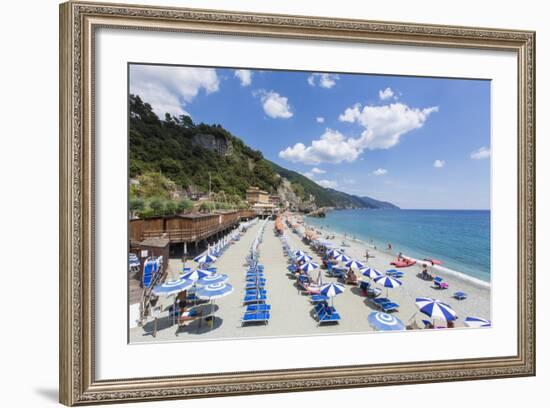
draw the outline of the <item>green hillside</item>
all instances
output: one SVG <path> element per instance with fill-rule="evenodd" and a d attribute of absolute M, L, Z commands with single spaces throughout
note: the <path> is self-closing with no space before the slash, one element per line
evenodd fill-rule
<path fill-rule="evenodd" d="M 199 192 L 221 192 L 235 202 L 244 199 L 246 190 L 249 186 L 256 186 L 271 193 L 276 193 L 284 178 L 290 181 L 293 192 L 304 201 L 308 201 L 310 195 L 315 196 L 315 204 L 320 207 L 355 207 L 378 208 L 376 203 L 381 203 L 367 197 L 362 198 L 320 186 L 308 178 L 296 172 L 284 168 L 265 159 L 260 151 L 252 149 L 241 140 L 218 124 L 195 124 L 189 116 L 174 117 L 168 114 L 161 120 L 153 111 L 152 107 L 138 96 L 131 95 L 129 100 L 130 116 L 129 134 L 130 177 L 138 180 L 149 179 L 159 172 L 163 177 L 163 183 L 167 185 L 174 184 L 171 188 Z M 132 189 L 138 195 L 146 189 Z M 163 193 L 156 192 L 157 197 Z"/>

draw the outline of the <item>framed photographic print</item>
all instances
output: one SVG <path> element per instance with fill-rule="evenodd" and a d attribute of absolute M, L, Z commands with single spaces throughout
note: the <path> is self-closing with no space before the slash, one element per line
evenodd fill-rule
<path fill-rule="evenodd" d="M 126 5 L 67 2 L 60 7 L 60 401 L 68 405 L 371 386 L 535 375 L 535 100 L 535 32 Z"/>

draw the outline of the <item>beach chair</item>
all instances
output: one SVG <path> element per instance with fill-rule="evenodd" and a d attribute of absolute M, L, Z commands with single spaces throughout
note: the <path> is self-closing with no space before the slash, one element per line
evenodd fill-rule
<path fill-rule="evenodd" d="M 386 275 L 396 278 L 402 278 L 404 275 L 405 274 L 401 271 L 395 269 L 391 269 L 386 271 Z"/>
<path fill-rule="evenodd" d="M 266 295 L 267 293 L 268 292 L 264 289 L 258 288 L 254 288 L 250 289 L 247 289 L 245 292 L 245 296 L 252 295 Z"/>
<path fill-rule="evenodd" d="M 270 311 L 271 309 L 271 305 L 263 303 L 258 303 L 260 304 L 250 304 L 246 305 L 245 310 L 245 312 L 253 312 L 266 311 Z"/>
<path fill-rule="evenodd" d="M 388 312 L 394 311 L 398 310 L 399 306 L 400 305 L 392 301 L 388 298 L 373 298 L 375 299 L 371 299 L 371 303 L 372 303 L 378 308 L 387 313 Z"/>
<path fill-rule="evenodd" d="M 249 295 L 245 295 L 243 302 L 244 304 L 255 303 L 265 303 L 266 299 L 267 301 L 267 296 L 264 294 L 253 294 Z"/>
<path fill-rule="evenodd" d="M 264 283 L 267 281 L 264 275 L 246 275 L 245 280 L 247 283 L 254 282 L 260 282 Z"/>
<path fill-rule="evenodd" d="M 394 302 L 388 302 L 379 305 L 380 309 L 384 312 L 387 313 L 395 311 L 397 311 L 400 305 Z"/>
<path fill-rule="evenodd" d="M 468 296 L 467 293 L 460 291 L 458 291 L 453 294 L 453 297 L 458 300 L 463 300 L 467 299 Z"/>
<path fill-rule="evenodd" d="M 333 276 L 337 278 L 341 279 L 345 278 L 346 273 L 345 272 L 342 268 L 333 268 Z"/>
<path fill-rule="evenodd" d="M 338 323 L 341 319 L 339 314 L 334 307 L 329 307 L 328 305 L 319 303 L 321 304 L 317 304 L 322 307 L 320 307 L 315 310 L 319 326 L 320 324 L 327 323 Z"/>
<path fill-rule="evenodd" d="M 316 304 L 320 302 L 327 302 L 329 298 L 327 296 L 320 294 L 314 294 L 310 296 L 310 299 L 311 303 Z"/>
<path fill-rule="evenodd" d="M 256 311 L 254 312 L 245 312 L 241 320 L 241 325 L 243 325 L 251 323 L 257 323 L 262 322 L 260 323 L 268 324 L 270 317 L 270 312 L 268 311 Z"/>
<path fill-rule="evenodd" d="M 442 277 L 436 276 L 433 281 L 434 287 L 434 288 L 439 289 L 448 289 L 449 286 L 447 282 L 444 281 Z"/>
<path fill-rule="evenodd" d="M 259 289 L 264 290 L 265 286 L 265 281 L 264 283 L 258 282 L 248 282 L 245 287 L 245 289 L 247 292 L 251 290 Z"/>

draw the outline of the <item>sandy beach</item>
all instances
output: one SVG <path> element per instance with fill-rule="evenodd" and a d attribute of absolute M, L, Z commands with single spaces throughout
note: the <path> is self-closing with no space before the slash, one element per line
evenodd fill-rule
<path fill-rule="evenodd" d="M 175 335 L 177 327 L 165 312 L 159 317 L 156 337 L 152 336 L 152 318 L 142 327 L 130 328 L 130 343 L 173 341 L 198 341 L 220 339 L 282 336 L 321 335 L 343 333 L 374 332 L 367 320 L 368 314 L 375 309 L 361 293 L 360 289 L 347 284 L 345 292 L 334 298 L 334 305 L 341 316 L 340 324 L 330 324 L 319 326 L 314 317 L 313 308 L 308 296 L 301 294 L 292 278 L 288 274 L 288 260 L 283 251 L 282 240 L 274 233 L 274 221 L 268 221 L 263 236 L 263 241 L 260 245 L 260 262 L 265 266 L 267 301 L 271 306 L 271 317 L 268 325 L 241 325 L 247 256 L 260 228 L 260 221 L 241 235 L 241 239 L 231 245 L 215 264 L 219 273 L 227 274 L 234 291 L 229 295 L 215 301 L 215 320 L 212 326 L 201 320 L 195 320 Z M 448 303 L 453 307 L 459 316 L 455 327 L 462 327 L 464 318 L 468 316 L 475 316 L 490 319 L 490 290 L 488 286 L 484 286 L 441 271 L 430 271 L 445 278 L 449 285 L 449 289 L 443 290 L 433 288 L 431 282 L 422 280 L 416 276 L 422 269 L 419 265 L 401 269 L 405 274 L 402 287 L 388 290 L 388 296 L 401 306 L 394 314 L 407 324 L 415 322 L 422 328 L 421 320 L 427 317 L 417 312 L 415 297 L 423 296 L 436 298 Z M 390 263 L 396 256 L 377 249 L 369 248 L 369 254 L 375 257 L 368 260 L 368 265 L 382 271 L 390 269 Z M 343 248 L 348 256 L 364 262 L 368 244 L 347 238 Z M 301 249 L 309 253 L 315 262 L 321 263 L 320 257 L 291 230 L 286 228 L 287 240 L 293 249 Z M 177 275 L 182 269 L 181 259 L 171 259 L 169 274 Z M 339 248 L 345 237 L 322 229 L 323 237 L 334 235 L 333 241 Z M 468 293 L 468 299 L 459 301 L 453 298 L 453 293 L 460 290 Z M 324 284 L 337 279 L 326 276 L 326 270 L 321 270 Z M 210 306 L 206 304 L 198 307 L 204 310 Z M 197 267 L 192 261 L 186 266 Z M 312 276 L 317 278 L 318 272 L 313 271 Z"/>

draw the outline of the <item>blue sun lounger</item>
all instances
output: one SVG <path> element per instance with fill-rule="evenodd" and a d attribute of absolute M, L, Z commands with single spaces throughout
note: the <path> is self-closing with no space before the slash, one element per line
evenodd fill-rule
<path fill-rule="evenodd" d="M 405 274 L 401 271 L 395 269 L 391 269 L 386 271 L 386 275 L 396 278 L 402 278 L 404 275 Z"/>
<path fill-rule="evenodd" d="M 258 282 L 265 283 L 267 279 L 261 276 L 247 276 L 246 279 L 247 282 Z"/>
<path fill-rule="evenodd" d="M 271 309 L 271 305 L 263 303 L 258 303 L 260 304 L 250 304 L 246 305 L 245 311 L 246 313 L 251 312 L 259 312 L 270 311 Z"/>
<path fill-rule="evenodd" d="M 261 322 L 265 324 L 268 324 L 270 317 L 270 313 L 267 311 L 259 311 L 255 312 L 246 312 L 243 316 L 241 322 L 242 326 L 243 325 L 250 323 L 256 323 Z"/>
<path fill-rule="evenodd" d="M 394 311 L 398 310 L 399 306 L 400 305 L 396 303 L 387 298 L 373 298 L 375 299 L 371 299 L 371 302 L 383 311 L 387 313 L 388 312 Z"/>
<path fill-rule="evenodd" d="M 320 294 L 314 294 L 310 296 L 310 301 L 313 303 L 325 302 L 329 299 L 327 296 Z"/>
<path fill-rule="evenodd" d="M 453 297 L 457 299 L 458 300 L 463 300 L 467 299 L 468 296 L 467 293 L 460 291 L 458 291 L 454 293 Z"/>
<path fill-rule="evenodd" d="M 248 294 L 244 296 L 243 302 L 244 304 L 253 303 L 262 303 L 266 301 L 267 300 L 267 296 L 264 294 L 252 294 L 248 295 Z"/>
<path fill-rule="evenodd" d="M 342 319 L 334 307 L 329 307 L 326 302 L 322 302 L 317 304 L 314 309 L 316 314 L 319 325 L 323 323 L 333 322 L 337 323 Z"/>
<path fill-rule="evenodd" d="M 246 292 L 247 292 L 259 289 L 261 290 L 265 290 L 265 284 L 263 283 L 254 283 L 250 282 L 246 284 L 245 288 Z"/>

